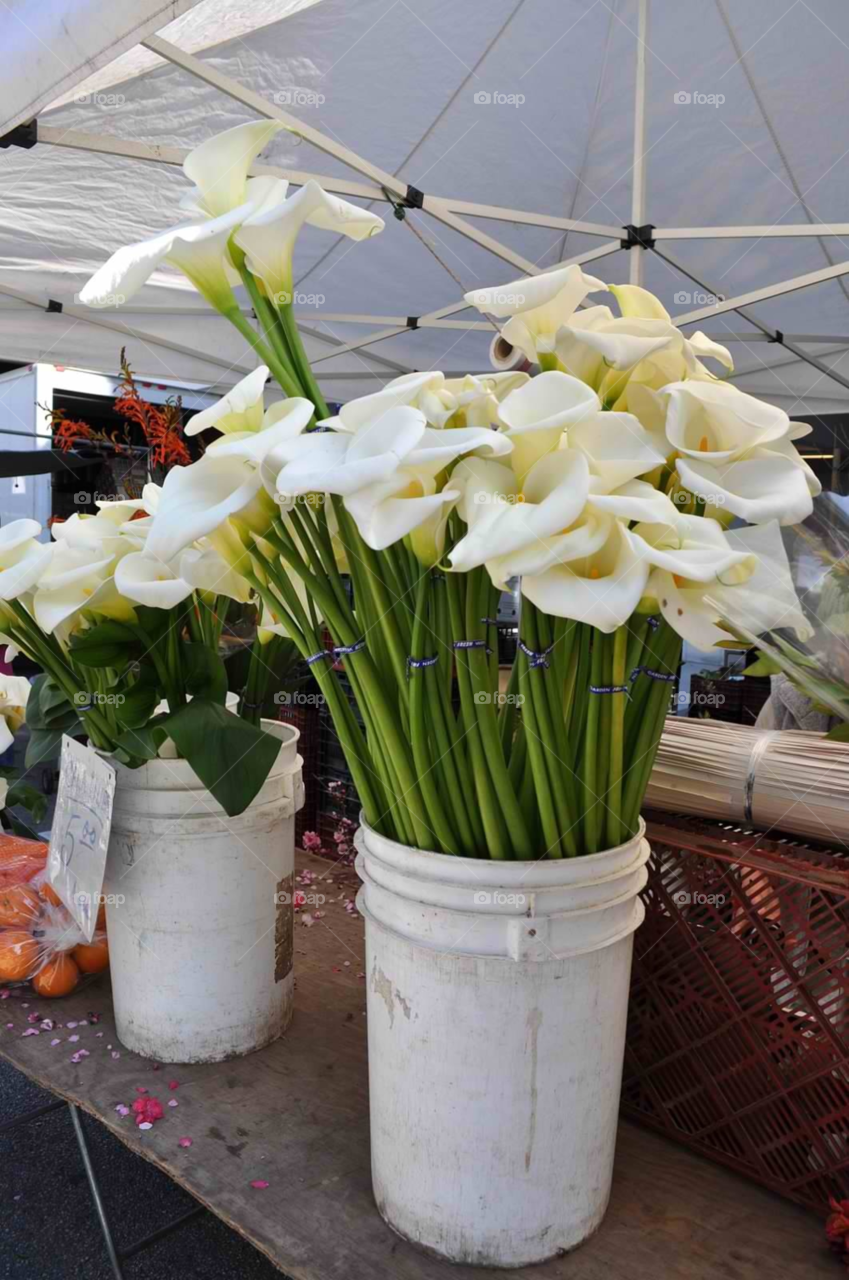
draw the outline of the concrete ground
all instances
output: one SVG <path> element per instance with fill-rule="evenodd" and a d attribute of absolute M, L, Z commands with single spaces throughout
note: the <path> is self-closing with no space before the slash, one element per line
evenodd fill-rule
<path fill-rule="evenodd" d="M 66 1109 L 45 1116 L 0 1137 L 0 1280 L 114 1280 L 69 1115 Z M 82 1122 L 118 1249 L 127 1246 L 195 1206 L 197 1202 L 154 1166 L 134 1155 L 96 1121 L 83 1114 Z M 126 1280 L 278 1280 L 282 1275 L 266 1258 L 208 1211 L 201 1216 L 123 1264 Z M 0 1061 L 0 1124 L 55 1099 L 11 1066 Z"/>

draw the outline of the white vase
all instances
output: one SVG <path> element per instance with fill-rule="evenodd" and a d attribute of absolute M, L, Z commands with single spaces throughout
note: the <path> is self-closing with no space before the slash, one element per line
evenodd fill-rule
<path fill-rule="evenodd" d="M 277 761 L 252 804 L 240 815 L 231 819 L 213 798 L 184 759 L 157 759 L 133 770 L 116 763 L 117 782 L 105 882 L 111 975 L 118 1037 L 127 1048 L 167 1063 L 213 1062 L 257 1050 L 280 1036 L 291 1020 L 293 993 L 294 818 L 304 799 L 296 728 L 273 721 L 263 721 L 263 728 L 282 740 Z"/>
<path fill-rule="evenodd" d="M 617 1126 L 633 937 L 645 914 L 638 895 L 646 882 L 649 851 L 642 822 L 638 835 L 622 846 L 582 858 L 528 862 L 478 860 L 409 849 L 362 826 L 358 833 L 359 909 L 365 918 L 373 1193 L 382 1216 L 400 1235 L 454 1262 L 516 1268 L 572 1250 L 598 1228 L 608 1204 Z"/>

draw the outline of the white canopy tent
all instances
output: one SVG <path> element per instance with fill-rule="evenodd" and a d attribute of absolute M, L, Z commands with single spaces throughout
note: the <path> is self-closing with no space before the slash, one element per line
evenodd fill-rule
<path fill-rule="evenodd" d="M 254 171 L 281 171 L 296 184 L 312 174 L 337 193 L 375 206 L 388 221 L 384 234 L 360 246 L 309 230 L 298 240 L 295 304 L 320 381 L 331 401 L 357 396 L 408 369 L 485 370 L 495 325 L 463 305 L 462 291 L 578 260 L 607 282 L 632 278 L 656 292 L 680 325 L 700 328 L 733 351 L 736 385 L 780 404 L 795 416 L 845 411 L 849 405 L 849 246 L 844 119 L 849 87 L 849 14 L 842 0 L 750 0 L 744 7 L 725 0 L 388 0 L 203 0 L 199 3 L 52 0 L 34 27 L 28 4 L 0 9 L 0 41 L 16 67 L 0 109 L 0 234 L 0 359 L 62 363 L 113 372 L 121 344 L 140 375 L 208 386 L 230 385 L 255 363 L 244 341 L 173 272 L 162 269 L 130 304 L 106 314 L 75 305 L 75 293 L 112 250 L 178 222 L 184 153 L 215 132 L 261 115 L 297 122 L 301 135 L 278 134 Z M 37 139 L 25 120 L 38 109 Z"/>

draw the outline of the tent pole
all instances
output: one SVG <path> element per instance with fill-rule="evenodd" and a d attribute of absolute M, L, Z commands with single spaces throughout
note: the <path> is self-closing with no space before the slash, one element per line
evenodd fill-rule
<path fill-rule="evenodd" d="M 679 327 L 692 323 L 706 314 L 712 316 L 732 309 L 762 332 L 796 356 L 848 390 L 849 378 L 837 373 L 821 360 L 807 353 L 780 331 L 766 324 L 744 309 L 744 305 L 794 291 L 807 285 L 849 274 L 849 261 L 812 273 L 730 300 L 724 300 L 715 306 L 673 318 L 673 323 Z M 679 262 L 654 247 L 653 252 L 667 263 L 707 292 L 713 292 L 710 285 L 698 278 Z"/>
<path fill-rule="evenodd" d="M 648 6 L 649 0 L 639 0 L 638 29 L 636 49 L 634 125 L 634 154 L 632 174 L 631 224 L 638 228 L 644 226 L 646 205 L 646 157 L 645 152 L 646 130 L 646 86 L 647 70 Z M 630 250 L 629 275 L 631 285 L 643 286 L 644 277 L 644 249 L 635 244 Z"/>

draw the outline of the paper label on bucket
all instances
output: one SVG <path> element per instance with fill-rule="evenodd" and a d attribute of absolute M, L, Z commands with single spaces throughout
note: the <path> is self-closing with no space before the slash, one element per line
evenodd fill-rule
<path fill-rule="evenodd" d="M 91 748 L 84 746 L 67 736 L 62 737 L 59 785 L 47 864 L 48 880 L 88 940 L 93 938 L 103 886 L 116 782 L 116 771 Z"/>

